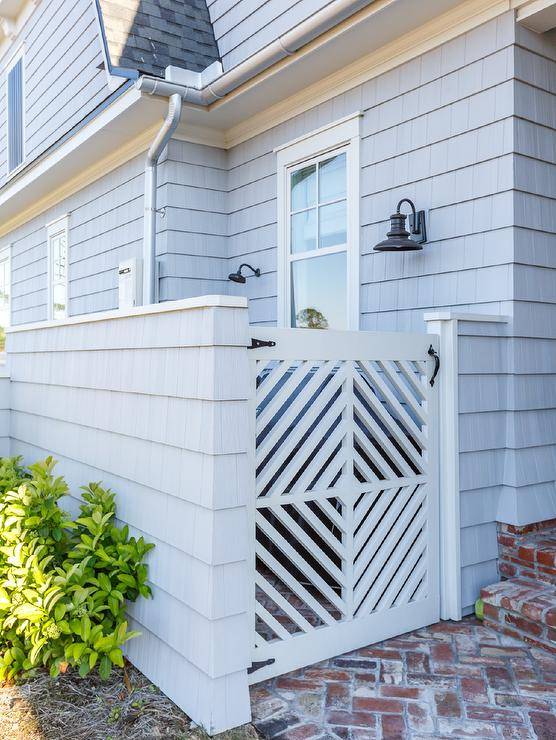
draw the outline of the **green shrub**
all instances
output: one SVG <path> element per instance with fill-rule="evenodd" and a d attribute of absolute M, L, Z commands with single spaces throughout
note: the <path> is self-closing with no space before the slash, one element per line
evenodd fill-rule
<path fill-rule="evenodd" d="M 114 494 L 94 482 L 83 488 L 80 515 L 74 522 L 59 505 L 59 499 L 69 491 L 64 479 L 53 475 L 55 461 L 50 457 L 23 470 L 17 457 L 0 459 L 0 680 L 8 680 L 42 666 L 49 668 L 51 676 L 56 676 L 71 666 L 77 668 L 82 677 L 96 668 L 103 679 L 109 676 L 113 665 L 123 666 L 122 645 L 138 633 L 129 631 L 125 616 L 125 602 L 151 596 L 144 557 L 155 546 L 129 536 L 128 527 L 116 527 Z"/>

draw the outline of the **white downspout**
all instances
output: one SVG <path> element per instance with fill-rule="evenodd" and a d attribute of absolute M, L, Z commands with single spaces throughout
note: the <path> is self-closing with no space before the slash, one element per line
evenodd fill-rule
<path fill-rule="evenodd" d="M 143 261 L 143 305 L 156 303 L 156 227 L 157 205 L 157 165 L 162 152 L 170 140 L 180 121 L 182 106 L 182 95 L 173 93 L 169 98 L 168 111 L 164 122 L 151 145 L 147 154 L 145 170 L 144 218 Z"/>

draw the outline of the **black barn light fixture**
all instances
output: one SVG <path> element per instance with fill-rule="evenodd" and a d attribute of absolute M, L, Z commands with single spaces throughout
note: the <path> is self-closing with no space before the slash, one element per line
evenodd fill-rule
<path fill-rule="evenodd" d="M 401 199 L 397 206 L 396 213 L 392 214 L 390 218 L 391 222 L 390 230 L 387 234 L 387 239 L 377 244 L 374 248 L 375 251 L 386 252 L 398 252 L 422 250 L 422 244 L 427 241 L 425 211 L 417 211 L 412 201 L 408 199 Z M 409 231 L 406 229 L 405 224 L 407 218 L 406 214 L 401 213 L 401 205 L 407 203 L 411 208 L 412 212 L 409 216 Z"/>
<path fill-rule="evenodd" d="M 237 271 L 229 274 L 228 279 L 236 283 L 243 284 L 246 282 L 246 277 L 242 273 L 242 268 L 247 268 L 251 270 L 256 277 L 260 277 L 262 271 L 258 268 L 254 268 L 250 265 L 246 263 L 242 263 L 239 267 Z"/>

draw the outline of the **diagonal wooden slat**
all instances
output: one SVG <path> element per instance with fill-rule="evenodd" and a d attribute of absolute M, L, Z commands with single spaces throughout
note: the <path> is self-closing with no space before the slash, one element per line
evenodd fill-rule
<path fill-rule="evenodd" d="M 287 402 L 291 402 L 291 396 L 295 397 L 295 391 L 302 382 L 311 371 L 313 367 L 313 363 L 301 363 L 294 371 L 286 374 L 286 378 L 284 383 L 259 413 L 257 417 L 257 427 L 261 432 L 273 418 L 284 406 Z"/>
<path fill-rule="evenodd" d="M 414 592 L 426 576 L 427 568 L 426 546 L 421 553 L 411 575 L 401 589 L 390 603 L 386 602 L 386 607 L 389 608 L 406 604 L 411 598 Z M 422 592 L 418 598 L 423 598 L 424 594 Z"/>
<path fill-rule="evenodd" d="M 385 432 L 376 422 L 368 411 L 364 404 L 360 402 L 356 396 L 354 399 L 354 407 L 359 418 L 368 429 L 374 439 L 380 446 L 383 455 L 388 454 L 391 460 L 400 470 L 402 474 L 409 475 L 414 475 L 414 472 L 406 460 L 395 447 L 391 439 Z M 364 433 L 360 432 L 361 436 Z"/>
<path fill-rule="evenodd" d="M 414 390 L 417 395 L 422 401 L 426 401 L 426 387 L 423 381 L 426 380 L 425 376 L 416 372 L 409 362 L 402 360 L 398 360 L 396 363 L 402 373 Z"/>
<path fill-rule="evenodd" d="M 389 387 L 380 376 L 370 362 L 363 360 L 360 364 L 364 369 L 367 374 L 376 384 L 399 420 L 412 436 L 417 440 L 421 447 L 426 448 L 427 444 L 426 439 L 411 417 L 403 407 Z"/>
<path fill-rule="evenodd" d="M 416 400 L 414 395 L 407 386 L 400 378 L 401 373 L 398 367 L 392 361 L 378 361 L 379 366 L 388 378 L 399 394 L 405 403 L 409 405 L 416 417 L 420 420 L 421 424 L 426 424 L 426 411 Z"/>
<path fill-rule="evenodd" d="M 292 546 L 258 511 L 256 517 L 257 525 L 267 536 L 284 554 L 291 562 L 295 564 L 320 592 L 328 602 L 337 608 L 340 612 L 345 613 L 345 605 L 341 599 L 315 569 Z"/>
<path fill-rule="evenodd" d="M 302 491 L 306 491 L 319 472 L 333 452 L 341 443 L 347 431 L 346 423 L 342 420 L 335 428 L 310 462 L 305 464 L 303 472 L 296 481 L 291 488 L 290 493 L 294 494 Z M 345 463 L 345 453 L 341 448 L 333 462 L 342 465 Z M 338 469 L 336 464 L 336 470 Z"/>
<path fill-rule="evenodd" d="M 412 499 L 395 524 L 380 549 L 380 554 L 374 558 L 371 565 L 357 586 L 355 599 L 358 605 L 357 611 L 362 614 L 367 612 L 374 599 L 382 592 L 384 580 L 391 577 L 398 562 L 396 558 L 403 558 L 411 542 L 422 526 L 423 515 L 415 517 L 423 502 L 425 494 L 423 488 Z M 387 562 L 389 567 L 385 568 Z"/>
<path fill-rule="evenodd" d="M 367 438 L 365 434 L 356 426 L 354 429 L 354 439 L 366 455 L 380 471 L 384 479 L 390 479 L 398 477 L 398 473 L 396 473 L 379 450 L 379 448 Z"/>
<path fill-rule="evenodd" d="M 403 498 L 396 499 L 386 515 L 384 530 L 375 532 L 368 545 L 364 547 L 365 552 L 363 556 L 367 562 L 366 569 L 356 568 L 357 574 L 362 576 L 355 588 L 355 602 L 359 604 L 384 566 L 385 561 L 391 557 L 393 547 L 421 506 L 425 497 L 425 489 L 421 486 L 406 502 L 406 506 L 402 505 Z M 372 562 L 368 563 L 367 553 L 370 549 L 372 553 Z M 391 521 L 391 513 L 395 513 L 394 522 Z"/>
<path fill-rule="evenodd" d="M 314 628 L 283 596 L 273 585 L 258 572 L 256 572 L 255 577 L 256 584 L 269 596 L 290 619 L 297 624 L 299 628 L 305 632 L 309 632 Z"/>
<path fill-rule="evenodd" d="M 295 505 L 296 509 L 303 518 L 322 538 L 330 548 L 336 552 L 340 557 L 345 558 L 347 554 L 346 549 L 342 543 L 323 523 L 308 506 L 306 502 L 300 502 Z"/>
<path fill-rule="evenodd" d="M 314 421 L 314 419 L 309 419 L 306 428 L 304 423 L 301 430 L 296 427 L 295 431 L 273 456 L 271 456 L 270 461 L 257 476 L 257 495 L 261 494 L 279 470 L 279 477 L 274 483 L 271 489 L 275 489 L 284 481 L 290 481 L 306 459 L 319 445 L 323 430 L 331 427 L 334 421 L 340 417 L 344 406 L 344 401 L 341 396 L 331 406 L 321 420 L 318 426 L 310 433 L 297 450 L 288 464 L 282 470 L 285 461 L 292 453 L 295 447 Z M 323 398 L 322 408 L 326 406 L 327 401 Z M 315 412 L 317 416 L 322 409 Z"/>
<path fill-rule="evenodd" d="M 281 522 L 297 539 L 301 546 L 305 547 L 327 572 L 340 584 L 343 579 L 343 573 L 330 559 L 319 546 L 283 507 L 276 507 L 272 512 Z M 328 544 L 331 538 L 328 532 L 325 540 Z"/>
<path fill-rule="evenodd" d="M 410 488 L 384 490 L 373 510 L 371 515 L 367 517 L 355 536 L 354 545 L 354 554 L 357 561 L 355 569 L 356 577 L 360 577 L 367 564 L 364 554 L 359 554 L 363 547 L 370 556 L 373 552 L 373 546 L 378 547 L 382 539 L 399 514 L 400 510 L 408 500 Z M 380 522 L 380 525 L 373 534 L 370 542 L 366 544 L 368 538 Z"/>
<path fill-rule="evenodd" d="M 388 562 L 388 567 L 383 570 L 365 601 L 361 606 L 363 611 L 370 606 L 371 612 L 379 609 L 381 604 L 387 604 L 389 598 L 395 595 L 405 580 L 411 573 L 415 564 L 421 555 L 424 547 L 425 537 L 423 531 L 424 515 L 420 515 L 411 524 L 396 547 Z"/>
<path fill-rule="evenodd" d="M 255 548 L 256 554 L 267 567 L 274 572 L 283 583 L 290 588 L 291 592 L 297 595 L 321 620 L 325 624 L 332 625 L 337 622 L 334 618 L 303 585 L 282 566 L 279 562 L 260 542 L 256 542 Z"/>
<path fill-rule="evenodd" d="M 303 389 L 299 391 L 289 406 L 284 413 L 275 423 L 272 429 L 266 436 L 262 442 L 257 445 L 257 460 L 263 461 L 284 435 L 304 408 L 322 385 L 328 375 L 333 375 L 333 373 L 336 363 L 332 362 L 327 362 L 322 365 L 312 376 L 310 380 Z M 259 424 L 257 422 L 257 438 L 261 430 Z"/>
<path fill-rule="evenodd" d="M 397 422 L 374 395 L 362 380 L 354 377 L 355 383 L 367 402 L 372 408 L 391 435 L 420 470 L 424 470 L 424 463 L 422 455 L 413 445 Z"/>
<path fill-rule="evenodd" d="M 288 361 L 280 361 L 279 364 L 272 368 L 269 373 L 266 373 L 262 382 L 256 389 L 256 396 L 257 408 L 262 406 L 285 375 L 296 364 Z"/>
<path fill-rule="evenodd" d="M 271 629 L 280 640 L 289 639 L 291 635 L 280 623 L 261 603 L 257 602 L 255 606 L 255 612 L 264 623 L 271 628 Z"/>

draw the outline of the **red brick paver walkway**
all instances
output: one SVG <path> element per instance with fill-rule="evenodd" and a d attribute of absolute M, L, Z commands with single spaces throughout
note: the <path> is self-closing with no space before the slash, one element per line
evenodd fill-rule
<path fill-rule="evenodd" d="M 556 740 L 556 656 L 497 633 L 469 617 L 460 623 L 445 622 L 353 652 L 254 686 L 251 693 L 254 724 L 263 737 L 297 740 L 321 739 L 362 740 L 377 738 L 496 738 L 503 740 Z"/>

